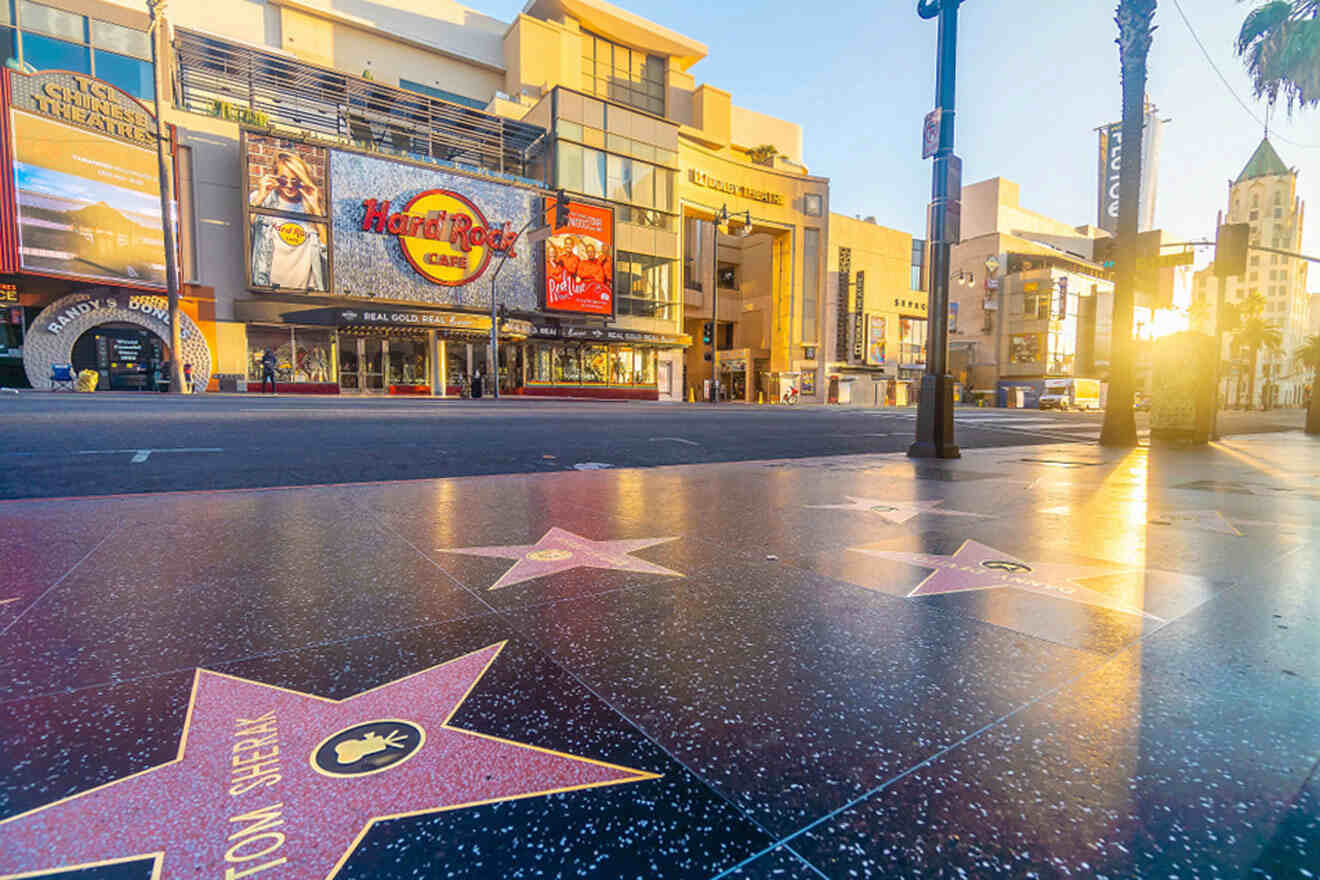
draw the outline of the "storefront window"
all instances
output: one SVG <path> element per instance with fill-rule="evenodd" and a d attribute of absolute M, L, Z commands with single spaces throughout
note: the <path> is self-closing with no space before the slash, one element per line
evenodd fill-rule
<path fill-rule="evenodd" d="M 429 385 L 428 371 L 427 342 L 422 339 L 390 339 L 389 343 L 388 372 L 388 383 L 392 385 Z"/>
<path fill-rule="evenodd" d="M 629 348 L 619 348 L 611 351 L 611 384 L 620 385 L 632 385 L 634 380 L 635 366 L 633 356 L 633 350 Z"/>
<path fill-rule="evenodd" d="M 581 381 L 582 377 L 579 351 L 577 347 L 556 347 L 554 351 L 553 359 L 554 363 L 554 370 L 553 379 L 555 383 L 566 383 L 575 384 Z"/>
<path fill-rule="evenodd" d="M 649 349 L 642 349 L 635 352 L 635 360 L 636 364 L 634 376 L 634 383 L 638 385 L 656 385 L 656 351 Z"/>
<path fill-rule="evenodd" d="M 446 350 L 446 374 L 445 381 L 447 394 L 457 394 L 467 380 L 467 362 L 465 345 L 450 342 Z"/>
<path fill-rule="evenodd" d="M 528 381 L 536 383 L 549 383 L 553 381 L 552 366 L 553 348 L 542 344 L 531 347 L 528 369 Z"/>
<path fill-rule="evenodd" d="M 927 319 L 900 317 L 899 323 L 900 335 L 900 364 L 924 364 L 926 359 Z"/>
<path fill-rule="evenodd" d="M 335 381 L 333 377 L 332 336 L 330 330 L 317 330 L 294 328 L 294 356 L 291 381 L 303 383 L 327 383 Z"/>
<path fill-rule="evenodd" d="M 603 345 L 584 345 L 581 350 L 582 372 L 582 377 L 581 381 L 585 384 L 605 384 L 608 380 L 608 347 Z"/>
<path fill-rule="evenodd" d="M 263 374 L 262 360 L 267 348 L 275 353 L 277 381 L 290 382 L 293 371 L 293 341 L 291 328 L 285 327 L 268 327 L 249 325 L 247 329 L 248 353 L 248 382 L 261 382 Z"/>

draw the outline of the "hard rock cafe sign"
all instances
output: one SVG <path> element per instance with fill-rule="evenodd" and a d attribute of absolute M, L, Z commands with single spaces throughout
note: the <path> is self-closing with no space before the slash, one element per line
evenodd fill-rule
<path fill-rule="evenodd" d="M 514 248 L 519 235 L 507 221 L 495 227 L 469 199 L 453 191 L 434 189 L 419 193 L 400 209 L 392 212 L 390 202 L 372 198 L 363 200 L 362 231 L 397 237 L 404 256 L 419 275 L 436 285 L 454 287 L 467 285 L 482 275 L 494 254 L 517 257 Z"/>

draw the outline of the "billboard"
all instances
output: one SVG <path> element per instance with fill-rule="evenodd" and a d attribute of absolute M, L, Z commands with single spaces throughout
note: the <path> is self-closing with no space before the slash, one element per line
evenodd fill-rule
<path fill-rule="evenodd" d="M 545 296 L 544 307 L 545 311 L 585 314 L 612 317 L 614 313 L 613 278 L 613 216 L 610 208 L 570 202 L 568 222 L 563 227 L 555 227 L 545 246 Z M 555 208 L 552 202 L 546 209 L 545 224 L 553 227 Z"/>
<path fill-rule="evenodd" d="M 134 98 L 99 80 L 65 71 L 28 75 L 6 70 L 10 95 L 6 144 L 11 153 L 18 270 L 136 286 L 165 286 L 165 266 L 155 121 Z"/>
<path fill-rule="evenodd" d="M 329 153 L 331 269 L 331 293 L 432 305 L 489 308 L 492 287 L 480 282 L 494 260 L 507 260 L 500 274 L 499 302 L 516 311 L 534 311 L 538 306 L 531 252 L 522 243 L 520 231 L 531 224 L 539 209 L 539 193 L 529 188 L 495 182 L 420 165 L 337 149 Z"/>
<path fill-rule="evenodd" d="M 328 149 L 261 133 L 243 132 L 243 149 L 248 212 L 248 259 L 249 286 L 254 289 L 323 293 L 329 290 L 329 241 L 325 222 L 328 218 Z"/>
<path fill-rule="evenodd" d="M 520 232 L 536 214 L 539 197 L 535 190 L 452 172 L 421 163 L 397 160 L 244 130 L 243 151 L 248 250 L 248 284 L 253 290 L 333 295 L 413 304 L 489 308 L 490 286 L 479 282 L 495 261 L 508 259 L 501 273 L 500 301 L 515 311 L 536 310 L 533 258 L 522 245 Z"/>
<path fill-rule="evenodd" d="M 886 362 L 886 342 L 887 320 L 884 316 L 866 315 L 866 346 L 865 361 L 868 365 L 883 366 Z"/>
<path fill-rule="evenodd" d="M 1117 235 L 1119 204 L 1119 184 L 1123 153 L 1121 123 L 1113 123 L 1099 127 L 1098 180 L 1098 215 L 1097 226 Z M 1160 119 L 1157 108 L 1148 104 L 1143 124 L 1141 177 L 1138 205 L 1138 232 L 1149 232 L 1154 226 L 1154 218 L 1159 159 L 1164 120 Z"/>

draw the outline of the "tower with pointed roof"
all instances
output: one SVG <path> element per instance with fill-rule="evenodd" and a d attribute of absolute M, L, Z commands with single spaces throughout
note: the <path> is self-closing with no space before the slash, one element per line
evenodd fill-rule
<path fill-rule="evenodd" d="M 1266 304 L 1262 317 L 1278 326 L 1284 341 L 1278 352 L 1259 352 L 1253 405 L 1260 406 L 1267 401 L 1276 406 L 1300 405 L 1310 375 L 1297 365 L 1293 354 L 1308 334 L 1310 301 L 1307 291 L 1307 262 L 1283 255 L 1250 250 L 1246 276 L 1227 279 L 1227 302 L 1236 303 L 1257 292 Z M 1228 181 L 1229 194 L 1225 223 L 1249 223 L 1251 244 L 1294 252 L 1301 250 L 1305 204 L 1297 196 L 1298 169 L 1288 168 L 1266 136 L 1236 178 Z M 1229 405 L 1246 405 L 1249 388 L 1247 354 L 1234 351 L 1229 343 L 1225 350 L 1227 372 L 1225 399 Z M 1211 268 L 1197 273 L 1195 300 L 1202 303 L 1203 327 L 1212 326 L 1217 289 Z"/>

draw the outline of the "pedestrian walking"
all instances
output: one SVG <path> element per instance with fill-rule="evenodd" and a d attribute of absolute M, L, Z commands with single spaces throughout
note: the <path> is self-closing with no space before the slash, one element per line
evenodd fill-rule
<path fill-rule="evenodd" d="M 482 397 L 483 384 L 482 375 L 480 370 L 475 370 L 472 379 L 472 398 L 477 399 Z"/>
<path fill-rule="evenodd" d="M 266 386 L 268 380 L 273 394 L 277 393 L 276 378 L 276 372 L 277 359 L 273 349 L 267 348 L 264 353 L 261 360 L 262 372 L 262 393 L 266 393 Z"/>

